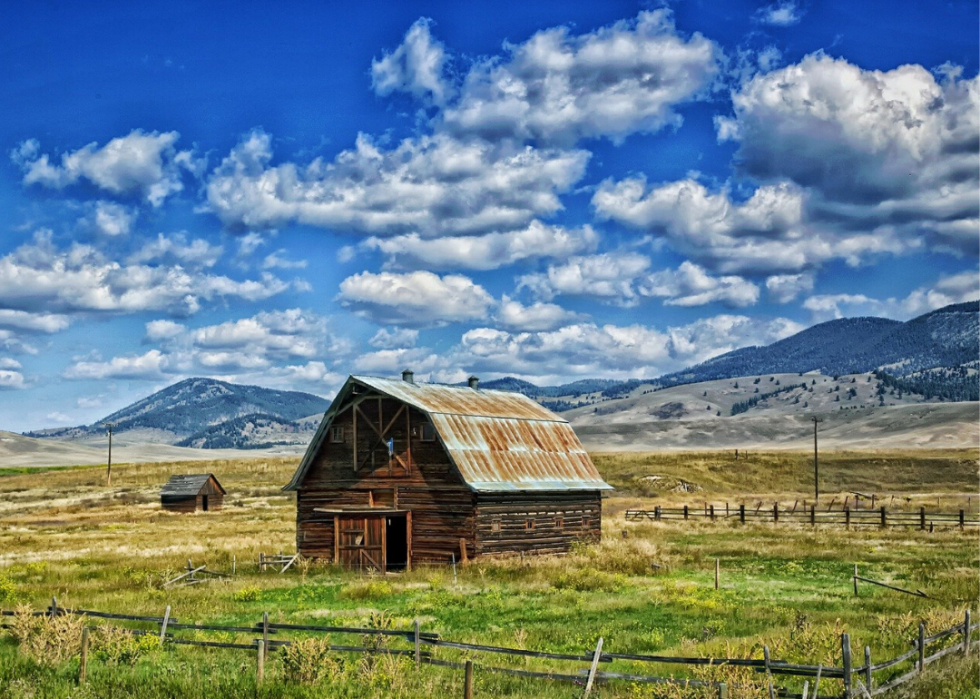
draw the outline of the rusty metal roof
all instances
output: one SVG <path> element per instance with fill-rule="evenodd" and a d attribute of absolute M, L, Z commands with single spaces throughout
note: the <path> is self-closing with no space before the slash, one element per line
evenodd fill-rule
<path fill-rule="evenodd" d="M 466 485 L 478 492 L 595 490 L 609 490 L 569 423 L 526 396 L 512 392 L 430 384 L 418 384 L 396 380 L 352 375 L 327 412 L 296 473 L 285 490 L 297 489 L 320 446 L 337 409 L 358 384 L 408 404 L 426 414 L 433 423 L 437 435 Z"/>

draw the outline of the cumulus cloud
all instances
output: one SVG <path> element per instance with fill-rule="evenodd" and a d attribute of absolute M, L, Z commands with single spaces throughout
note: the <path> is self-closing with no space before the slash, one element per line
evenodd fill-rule
<path fill-rule="evenodd" d="M 493 328 L 478 328 L 465 332 L 456 351 L 456 363 L 482 372 L 534 376 L 546 375 L 565 378 L 592 376 L 654 377 L 744 346 L 774 342 L 801 331 L 804 327 L 786 319 L 764 320 L 735 315 L 722 315 L 699 320 L 687 325 L 660 330 L 637 324 L 625 326 L 576 323 L 548 331 L 513 333 Z"/>
<path fill-rule="evenodd" d="M 285 257 L 286 249 L 280 249 L 275 252 L 268 255 L 264 258 L 262 265 L 264 269 L 301 269 L 307 266 L 307 260 L 290 260 Z"/>
<path fill-rule="evenodd" d="M 812 274 L 803 273 L 801 274 L 793 274 L 773 275 L 768 277 L 765 282 L 766 289 L 770 299 L 777 303 L 787 303 L 795 299 L 801 294 L 812 291 L 814 284 L 814 278 Z"/>
<path fill-rule="evenodd" d="M 39 141 L 32 139 L 24 142 L 10 154 L 12 158 L 24 171 L 23 183 L 29 186 L 35 184 L 59 190 L 84 180 L 102 190 L 118 195 L 137 195 L 156 208 L 160 206 L 167 197 L 182 190 L 181 171 L 199 172 L 200 165 L 191 151 L 177 151 L 175 144 L 179 137 L 177 132 L 146 132 L 138 129 L 125 136 L 114 138 L 101 147 L 94 142 L 74 151 L 63 153 L 57 165 L 51 156 L 41 153 Z"/>
<path fill-rule="evenodd" d="M 525 228 L 503 233 L 490 233 L 479 236 L 448 236 L 426 240 L 416 233 L 386 238 L 371 237 L 361 244 L 360 248 L 377 250 L 388 256 L 392 264 L 408 267 L 420 267 L 428 269 L 458 269 L 491 270 L 527 259 L 548 257 L 563 258 L 579 253 L 594 250 L 600 237 L 590 225 L 572 229 L 547 224 L 534 220 Z"/>
<path fill-rule="evenodd" d="M 524 305 L 504 294 L 496 310 L 495 317 L 498 326 L 509 331 L 541 331 L 552 330 L 556 328 L 582 319 L 582 315 L 565 309 L 556 304 L 540 302 Z"/>
<path fill-rule="evenodd" d="M 539 31 L 524 44 L 504 46 L 507 56 L 478 63 L 467 74 L 457 101 L 445 107 L 442 125 L 451 132 L 492 139 L 516 138 L 568 144 L 582 138 L 607 136 L 617 142 L 634 132 L 652 132 L 681 123 L 681 117 L 673 110 L 676 105 L 694 100 L 705 91 L 718 72 L 719 47 L 698 33 L 686 38 L 677 31 L 669 9 L 641 12 L 637 17 L 575 37 L 566 26 Z"/>
<path fill-rule="evenodd" d="M 980 296 L 980 271 L 974 270 L 941 277 L 932 285 L 917 288 L 904 298 L 877 299 L 863 294 L 820 294 L 807 297 L 802 306 L 810 312 L 815 323 L 846 317 L 863 316 L 881 316 L 901 320 L 905 320 L 951 304 L 977 300 Z"/>
<path fill-rule="evenodd" d="M 785 0 L 760 9 L 756 14 L 757 21 L 761 23 L 776 26 L 791 26 L 798 23 L 802 18 L 804 11 L 797 3 L 792 0 Z"/>
<path fill-rule="evenodd" d="M 0 308 L 0 328 L 32 332 L 49 333 L 55 333 L 67 328 L 70 323 L 70 317 L 63 314 L 39 312 L 31 312 L 4 308 Z"/>
<path fill-rule="evenodd" d="M 92 223 L 97 231 L 106 236 L 114 237 L 128 235 L 138 216 L 138 211 L 109 201 L 98 201 L 95 206 L 92 216 Z"/>
<path fill-rule="evenodd" d="M 107 362 L 99 361 L 78 361 L 69 366 L 63 373 L 64 377 L 70 379 L 99 379 L 163 380 L 166 376 L 166 371 L 169 362 L 167 356 L 158 350 L 152 349 L 142 355 L 135 355 L 116 357 Z"/>
<path fill-rule="evenodd" d="M 22 373 L 12 369 L 0 369 L 0 390 L 15 390 L 29 387 Z"/>
<path fill-rule="evenodd" d="M 411 348 L 415 346 L 417 342 L 419 334 L 418 330 L 407 328 L 380 328 L 368 342 L 373 347 L 382 350 L 387 350 Z"/>
<path fill-rule="evenodd" d="M 761 181 L 789 180 L 816 193 L 809 207 L 813 218 L 845 227 L 868 230 L 884 225 L 932 228 L 937 237 L 967 250 L 976 251 L 977 187 L 980 164 L 980 91 L 977 78 L 963 79 L 958 69 L 948 67 L 939 78 L 919 65 L 904 65 L 890 71 L 865 70 L 848 62 L 817 53 L 782 69 L 755 76 L 732 94 L 734 117 L 719 120 L 719 136 L 739 143 L 738 164 L 743 173 Z M 948 225 L 970 220 L 966 228 Z"/>
<path fill-rule="evenodd" d="M 319 315 L 297 309 L 281 311 L 262 312 L 252 317 L 199 328 L 192 333 L 193 344 L 200 350 L 199 361 L 208 366 L 226 365 L 233 359 L 237 366 L 258 366 L 274 360 L 298 358 L 311 359 L 318 355 L 326 335 L 326 320 Z"/>
<path fill-rule="evenodd" d="M 290 285 L 267 273 L 256 279 L 237 281 L 225 276 L 209 274 L 175 265 L 150 265 L 131 262 L 123 264 L 108 258 L 93 246 L 76 243 L 65 249 L 58 249 L 48 232 L 39 232 L 32 240 L 0 259 L 0 309 L 35 313 L 62 314 L 77 312 L 132 312 L 150 310 L 162 310 L 181 315 L 195 313 L 200 309 L 202 301 L 234 297 L 254 301 L 268 298 L 286 290 Z M 190 246 L 191 255 L 202 253 L 204 262 L 208 259 L 208 251 Z M 181 248 L 181 255 L 188 251 Z"/>
<path fill-rule="evenodd" d="M 586 256 L 576 256 L 559 265 L 550 265 L 545 273 L 534 273 L 520 277 L 518 289 L 526 288 L 543 300 L 550 300 L 560 295 L 589 296 L 625 305 L 634 305 L 638 299 L 633 280 L 650 266 L 650 259 L 644 255 L 628 252 L 612 252 Z"/>
<path fill-rule="evenodd" d="M 159 233 L 156 239 L 146 242 L 139 251 L 129 257 L 128 262 L 136 264 L 163 260 L 170 260 L 197 267 L 211 267 L 215 265 L 223 253 L 223 246 L 213 245 L 200 237 L 189 242 L 185 233 L 177 233 L 169 235 Z"/>
<path fill-rule="evenodd" d="M 462 275 L 446 275 L 441 277 L 426 270 L 404 274 L 363 272 L 349 277 L 341 282 L 337 300 L 358 315 L 380 324 L 401 325 L 411 327 L 428 327 L 485 318 L 493 304 L 493 299 L 482 286 Z"/>
<path fill-rule="evenodd" d="M 808 193 L 797 186 L 786 182 L 758 187 L 749 199 L 741 203 L 733 201 L 728 191 L 711 192 L 702 183 L 688 179 L 648 188 L 644 177 L 602 182 L 591 201 L 600 218 L 615 220 L 628 226 L 648 231 L 666 239 L 674 249 L 723 272 L 799 272 L 838 257 L 856 266 L 871 256 L 885 253 L 898 254 L 918 247 L 918 241 L 905 239 L 893 229 L 884 228 L 871 232 L 837 230 L 830 223 L 816 224 L 807 219 Z"/>
<path fill-rule="evenodd" d="M 164 342 L 182 336 L 186 331 L 186 326 L 171 320 L 163 319 L 159 319 L 145 323 L 145 340 L 152 342 Z"/>
<path fill-rule="evenodd" d="M 718 302 L 731 307 L 743 307 L 753 305 L 759 300 L 759 289 L 755 284 L 739 276 L 713 277 L 701 267 L 686 260 L 675 270 L 664 270 L 652 273 L 641 282 L 640 293 L 646 296 L 663 297 L 665 305 L 690 306 L 699 306 L 714 302 Z"/>
<path fill-rule="evenodd" d="M 302 168 L 290 162 L 271 167 L 271 137 L 256 130 L 244 138 L 212 174 L 207 185 L 208 206 L 227 225 L 234 228 L 269 228 L 292 222 L 380 235 L 394 235 L 414 232 L 427 237 L 449 234 L 476 234 L 524 227 L 537 216 L 553 214 L 563 208 L 558 194 L 567 190 L 582 177 L 589 155 L 586 151 L 544 150 L 504 143 L 463 142 L 441 134 L 408 139 L 386 151 L 365 134 L 359 134 L 354 149 L 341 152 L 331 163 L 319 158 Z"/>
<path fill-rule="evenodd" d="M 406 92 L 419 99 L 429 100 L 438 105 L 443 104 L 451 92 L 451 86 L 443 75 L 447 58 L 443 45 L 432 37 L 430 31 L 431 19 L 421 18 L 410 27 L 402 43 L 395 50 L 372 61 L 372 87 L 378 95 L 384 96 L 396 91 Z"/>

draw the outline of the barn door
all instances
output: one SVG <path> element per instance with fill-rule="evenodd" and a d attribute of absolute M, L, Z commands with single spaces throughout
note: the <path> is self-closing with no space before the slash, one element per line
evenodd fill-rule
<path fill-rule="evenodd" d="M 371 515 L 359 514 L 338 517 L 337 540 L 338 562 L 345 567 L 359 569 L 376 570 L 383 573 L 386 568 L 386 561 L 384 536 L 385 532 L 384 519 L 381 515 Z"/>

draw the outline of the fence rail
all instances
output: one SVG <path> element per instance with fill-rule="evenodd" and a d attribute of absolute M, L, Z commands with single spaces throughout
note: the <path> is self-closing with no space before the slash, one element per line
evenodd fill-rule
<path fill-rule="evenodd" d="M 705 519 L 713 521 L 724 520 L 742 523 L 753 522 L 793 523 L 815 525 L 873 526 L 880 527 L 906 527 L 931 530 L 936 526 L 957 527 L 961 529 L 968 527 L 980 527 L 980 516 L 962 509 L 957 512 L 927 512 L 925 508 L 915 511 L 889 509 L 885 506 L 873 509 L 818 510 L 816 505 L 789 508 L 780 506 L 778 502 L 764 506 L 753 506 L 742 503 L 732 507 L 728 502 L 721 505 L 706 503 L 702 506 L 689 506 L 671 507 L 657 506 L 653 509 L 627 509 L 624 516 L 627 521 L 652 521 Z"/>
<path fill-rule="evenodd" d="M 159 636 L 161 643 L 248 651 L 257 653 L 257 677 L 261 679 L 266 655 L 291 645 L 292 640 L 269 639 L 269 635 L 287 631 L 313 633 L 388 637 L 412 643 L 415 648 L 401 649 L 381 646 L 329 645 L 330 650 L 339 652 L 387 654 L 414 658 L 417 667 L 422 664 L 463 669 L 464 663 L 434 657 L 438 648 L 456 650 L 468 655 L 485 653 L 566 662 L 592 663 L 592 670 L 581 668 L 574 673 L 479 665 L 480 671 L 556 681 L 583 683 L 587 675 L 600 682 L 621 681 L 654 684 L 671 684 L 683 687 L 714 687 L 721 698 L 727 696 L 727 684 L 720 682 L 597 670 L 597 664 L 621 661 L 640 663 L 749 668 L 768 677 L 772 695 L 786 698 L 803 697 L 784 688 L 772 687 L 772 676 L 815 677 L 817 686 L 821 678 L 843 681 L 843 695 L 823 695 L 850 699 L 865 691 L 874 697 L 914 678 L 928 664 L 957 651 L 968 654 L 973 636 L 980 626 L 972 623 L 970 609 L 965 612 L 963 622 L 928 636 L 922 624 L 910 650 L 894 658 L 874 664 L 870 663 L 871 651 L 865 647 L 865 665 L 852 666 L 849 635 L 845 633 L 841 636 L 842 667 L 800 664 L 771 659 L 766 646 L 763 658 L 710 658 L 603 652 L 601 640 L 596 649 L 580 653 L 560 653 L 445 640 L 435 633 L 421 631 L 418 620 L 410 630 L 270 623 L 266 614 L 252 626 L 190 623 L 177 623 L 168 606 L 164 616 L 131 615 L 61 607 L 53 600 L 48 609 L 31 612 L 37 616 L 76 615 L 109 620 L 154 624 L 158 630 L 125 628 L 130 634 Z M 246 643 L 175 637 L 174 633 L 187 630 L 262 635 Z M 914 669 L 875 687 L 873 674 L 910 661 L 914 662 Z M 957 635 L 962 637 L 928 656 L 927 647 Z M 87 657 L 88 632 L 83 635 L 82 659 Z M 18 612 L 0 609 L 0 617 L 14 617 Z M 862 688 L 859 693 L 853 689 L 858 681 Z M 84 677 L 84 661 L 79 676 Z M 815 699 L 818 686 L 809 699 Z"/>

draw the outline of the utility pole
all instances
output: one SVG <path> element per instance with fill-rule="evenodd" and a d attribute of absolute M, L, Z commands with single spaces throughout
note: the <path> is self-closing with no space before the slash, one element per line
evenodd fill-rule
<path fill-rule="evenodd" d="M 823 420 L 815 416 L 811 418 L 814 425 L 814 478 L 815 500 L 819 500 L 818 458 L 817 427 Z"/>
<path fill-rule="evenodd" d="M 108 438 L 108 450 L 107 473 L 107 487 L 111 487 L 111 460 L 112 438 L 112 431 L 113 427 L 112 423 L 106 423 Z"/>

